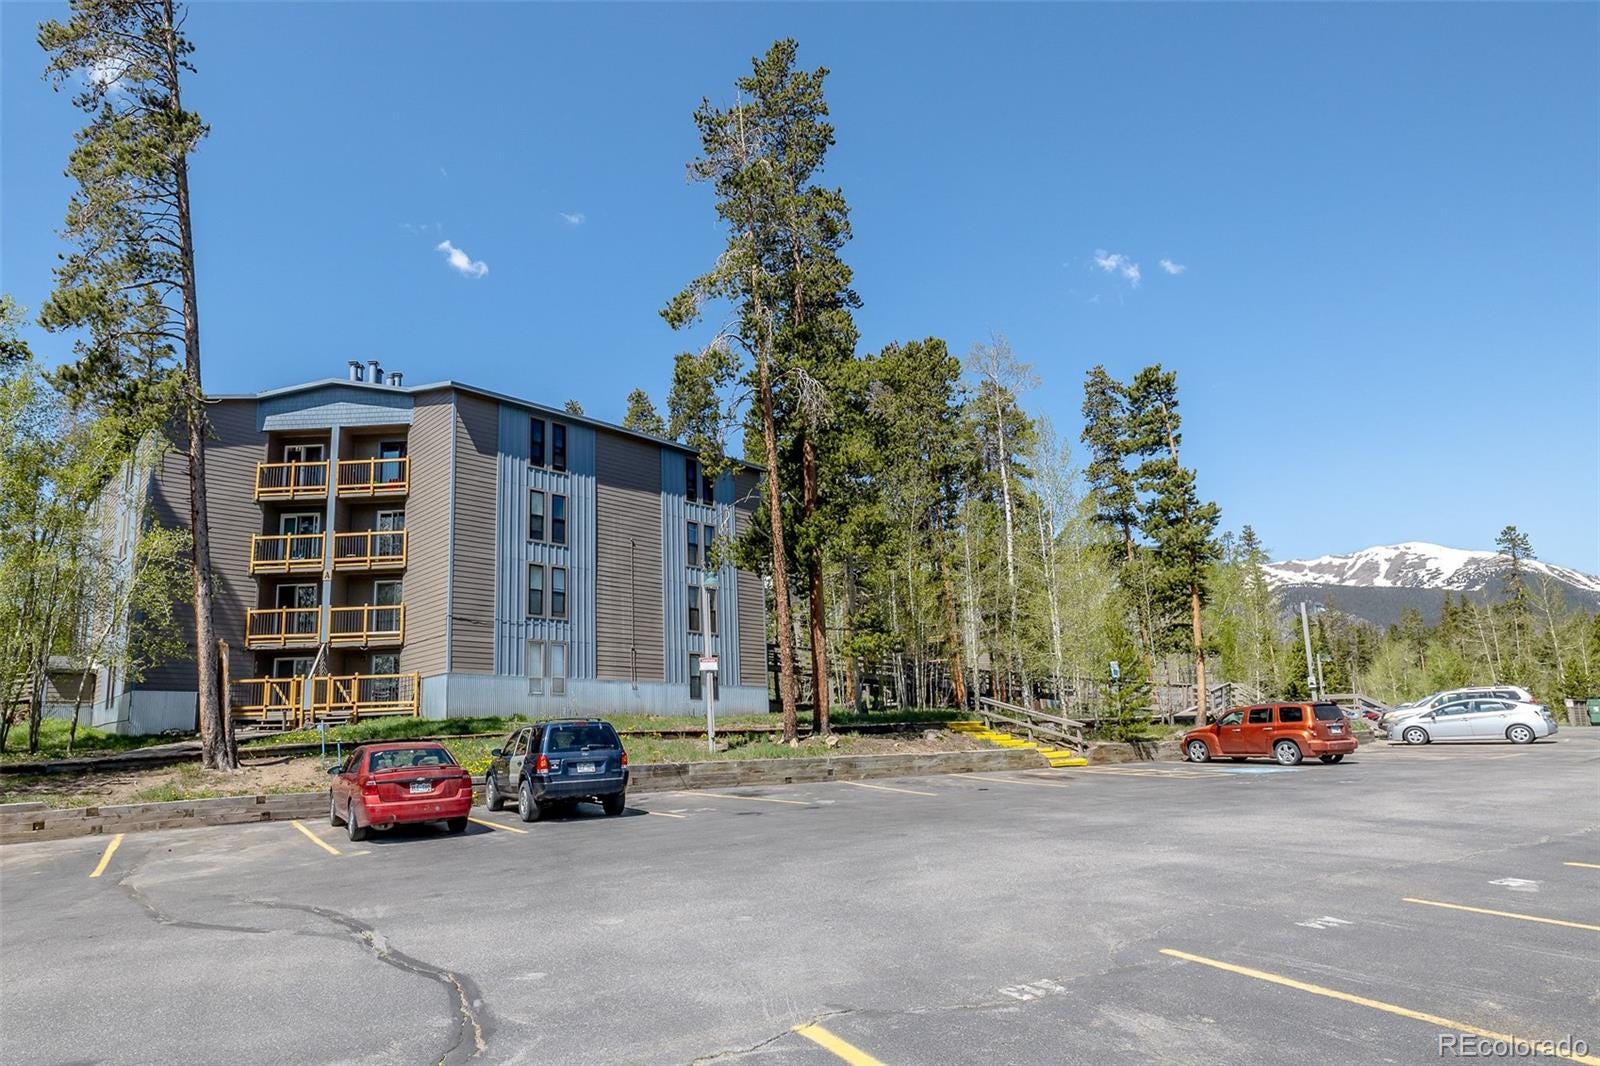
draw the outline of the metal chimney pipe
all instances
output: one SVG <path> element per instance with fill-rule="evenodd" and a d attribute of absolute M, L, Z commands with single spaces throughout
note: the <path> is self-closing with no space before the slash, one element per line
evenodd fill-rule
<path fill-rule="evenodd" d="M 367 365 L 369 373 L 369 382 L 375 384 L 383 385 L 383 373 L 379 360 L 373 359 L 368 361 Z"/>
<path fill-rule="evenodd" d="M 402 387 L 403 383 L 403 372 L 390 370 L 387 376 L 387 382 L 390 386 L 398 388 Z"/>
<path fill-rule="evenodd" d="M 348 379 L 352 382 L 360 382 L 364 380 L 364 368 L 361 361 L 352 359 L 348 361 Z"/>

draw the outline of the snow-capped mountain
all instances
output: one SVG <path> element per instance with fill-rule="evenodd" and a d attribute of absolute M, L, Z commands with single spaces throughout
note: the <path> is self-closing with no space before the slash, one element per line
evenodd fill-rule
<path fill-rule="evenodd" d="M 1424 542 L 1409 542 L 1395 545 L 1373 547 L 1342 555 L 1326 555 L 1314 559 L 1277 562 L 1266 565 L 1268 580 L 1276 586 L 1313 584 L 1364 587 L 1428 588 L 1455 591 L 1498 591 L 1510 562 L 1496 552 L 1463 550 Z M 1537 560 L 1526 560 L 1523 565 L 1532 581 L 1544 575 L 1575 589 L 1600 594 L 1600 577 Z"/>
<path fill-rule="evenodd" d="M 1461 595 L 1478 600 L 1496 600 L 1503 594 L 1508 560 L 1494 552 L 1457 549 L 1424 542 L 1373 547 L 1346 554 L 1270 563 L 1265 568 L 1268 579 L 1291 609 L 1301 601 L 1325 604 L 1379 625 L 1396 623 L 1405 607 L 1416 607 L 1430 623 L 1437 620 L 1445 595 Z M 1531 585 L 1537 586 L 1543 577 L 1554 581 L 1567 605 L 1600 611 L 1600 577 L 1537 560 L 1526 560 L 1523 564 Z"/>

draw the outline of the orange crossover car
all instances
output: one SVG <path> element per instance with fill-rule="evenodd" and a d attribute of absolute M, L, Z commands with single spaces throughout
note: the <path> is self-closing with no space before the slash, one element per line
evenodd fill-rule
<path fill-rule="evenodd" d="M 1183 736 L 1183 752 L 1188 761 L 1203 762 L 1220 756 L 1242 761 L 1248 758 L 1270 758 L 1285 766 L 1297 765 L 1307 756 L 1315 756 L 1325 763 L 1337 763 L 1358 746 L 1343 710 L 1333 703 L 1283 703 L 1229 709 L 1214 723 L 1190 731 Z"/>

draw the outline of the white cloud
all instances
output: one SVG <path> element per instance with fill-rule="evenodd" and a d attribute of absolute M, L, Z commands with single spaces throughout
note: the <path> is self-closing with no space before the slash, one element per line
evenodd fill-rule
<path fill-rule="evenodd" d="M 464 276 L 480 278 L 486 275 L 489 271 L 487 264 L 480 260 L 474 260 L 463 250 L 453 245 L 451 241 L 445 240 L 436 245 L 436 251 L 444 252 L 449 266 Z"/>
<path fill-rule="evenodd" d="M 1160 266 L 1168 275 L 1178 275 L 1184 273 L 1187 268 L 1185 265 L 1177 263 L 1168 258 L 1163 258 L 1158 261 Z"/>
<path fill-rule="evenodd" d="M 415 223 L 403 222 L 399 225 L 408 232 L 414 234 L 439 233 L 442 229 L 441 224 L 437 222 L 425 223 Z"/>
<path fill-rule="evenodd" d="M 586 215 L 581 212 L 557 212 L 562 219 L 569 224 L 576 227 L 582 225 L 586 220 Z"/>
<path fill-rule="evenodd" d="M 1096 266 L 1106 273 L 1118 273 L 1133 287 L 1138 287 L 1142 277 L 1140 265 L 1127 256 L 1120 253 L 1109 253 L 1101 248 L 1094 253 L 1093 260 Z"/>

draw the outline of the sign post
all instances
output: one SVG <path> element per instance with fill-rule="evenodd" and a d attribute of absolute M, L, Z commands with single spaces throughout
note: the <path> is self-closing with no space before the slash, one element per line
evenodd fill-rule
<path fill-rule="evenodd" d="M 715 697 L 714 693 L 719 665 L 712 643 L 711 620 L 712 616 L 709 609 L 709 597 L 718 588 L 717 574 L 708 567 L 701 582 L 702 653 L 699 659 L 699 667 L 706 712 L 708 752 L 715 753 Z"/>

